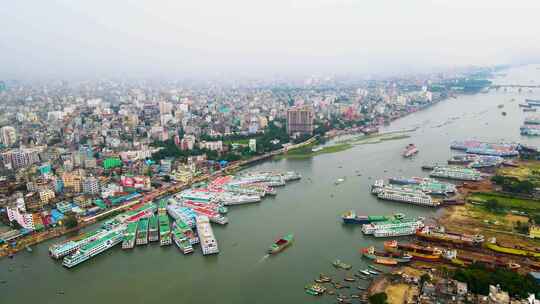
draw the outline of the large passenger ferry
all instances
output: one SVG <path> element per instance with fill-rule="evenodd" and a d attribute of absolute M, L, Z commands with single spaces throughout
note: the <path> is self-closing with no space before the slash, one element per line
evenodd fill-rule
<path fill-rule="evenodd" d="M 451 179 L 469 181 L 480 181 L 482 178 L 481 173 L 474 169 L 449 166 L 441 166 L 439 167 L 435 167 L 433 171 L 430 174 L 431 177 L 435 177 Z"/>
<path fill-rule="evenodd" d="M 197 230 L 199 235 L 203 255 L 217 254 L 219 251 L 217 240 L 216 240 L 211 226 L 210 221 L 207 216 L 197 216 L 196 221 Z"/>
<path fill-rule="evenodd" d="M 113 230 L 104 236 L 83 246 L 73 254 L 65 257 L 63 260 L 63 265 L 69 268 L 73 267 L 105 251 L 122 242 L 123 238 L 122 232 L 117 230 Z"/>

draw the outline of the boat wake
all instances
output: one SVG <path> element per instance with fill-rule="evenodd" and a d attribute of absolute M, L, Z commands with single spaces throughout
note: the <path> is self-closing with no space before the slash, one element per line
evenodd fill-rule
<path fill-rule="evenodd" d="M 264 255 L 259 261 L 257 261 L 256 265 L 258 265 L 262 263 L 267 259 L 268 259 L 270 255 L 268 254 Z"/>

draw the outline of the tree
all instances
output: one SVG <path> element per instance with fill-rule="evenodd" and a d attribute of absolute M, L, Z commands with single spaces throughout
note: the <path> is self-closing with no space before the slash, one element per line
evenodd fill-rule
<path fill-rule="evenodd" d="M 389 303 L 387 301 L 388 295 L 384 292 L 380 292 L 382 293 L 376 293 L 369 297 L 369 303 L 374 304 L 385 304 Z"/>
<path fill-rule="evenodd" d="M 66 228 L 73 228 L 77 226 L 78 225 L 78 221 L 75 215 L 67 215 L 63 222 Z"/>

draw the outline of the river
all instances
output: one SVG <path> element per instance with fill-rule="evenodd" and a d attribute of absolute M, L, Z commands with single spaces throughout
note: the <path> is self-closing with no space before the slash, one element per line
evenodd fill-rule
<path fill-rule="evenodd" d="M 540 90 L 518 92 L 516 88 L 507 91 L 501 90 L 482 94 L 459 96 L 395 121 L 385 130 L 394 130 L 418 127 L 409 138 L 357 146 L 343 152 L 319 155 L 309 159 L 286 159 L 265 162 L 248 170 L 293 170 L 302 174 L 304 178 L 279 189 L 276 198 L 268 198 L 259 204 L 229 207 L 229 225 L 213 227 L 221 250 L 220 255 L 203 257 L 199 248 L 191 256 L 183 256 L 175 246 L 163 248 L 153 244 L 126 252 L 117 247 L 70 270 L 48 257 L 47 248 L 53 241 L 34 246 L 32 252 L 23 252 L 10 259 L 0 259 L 0 298 L 2 303 L 131 303 L 281 303 L 304 303 L 314 299 L 304 293 L 303 287 L 321 272 L 332 274 L 336 273 L 330 263 L 337 258 L 353 265 L 355 270 L 366 266 L 358 252 L 358 248 L 382 242 L 369 237 L 363 237 L 358 226 L 344 226 L 338 216 L 345 210 L 354 209 L 363 214 L 389 214 L 401 212 L 411 215 L 434 216 L 436 210 L 391 202 L 379 201 L 369 194 L 369 187 L 374 179 L 398 175 L 411 176 L 426 175 L 419 167 L 424 163 L 443 162 L 452 154 L 448 147 L 452 140 L 474 138 L 489 141 L 518 141 L 540 146 L 540 138 L 527 138 L 519 136 L 519 128 L 525 115 L 518 106 L 526 98 L 540 98 Z M 540 70 L 533 65 L 505 70 L 506 75 L 494 79 L 494 83 L 517 84 L 540 84 Z M 290 231 L 296 235 L 296 242 L 281 254 L 269 257 L 264 253 L 275 238 Z M 420 153 L 412 159 L 403 159 L 399 153 L 410 141 L 418 146 Z M 324 303 L 333 303 L 335 298 L 327 297 L 317 301 Z M 337 178 L 345 178 L 343 183 L 335 185 Z"/>

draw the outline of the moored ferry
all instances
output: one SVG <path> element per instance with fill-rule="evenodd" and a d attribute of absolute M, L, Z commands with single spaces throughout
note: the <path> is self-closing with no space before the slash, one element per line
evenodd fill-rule
<path fill-rule="evenodd" d="M 197 236 L 196 234 L 191 227 L 181 220 L 176 220 L 174 224 L 173 225 L 173 229 L 175 229 L 179 231 L 183 234 L 185 238 L 187 238 L 192 245 L 197 244 L 201 241 L 200 240 Z"/>
<path fill-rule="evenodd" d="M 148 239 L 149 242 L 152 242 L 159 241 L 158 220 L 158 219 L 156 215 L 152 215 L 149 219 Z"/>
<path fill-rule="evenodd" d="M 108 230 L 102 229 L 98 229 L 98 230 L 87 233 L 76 239 L 69 240 L 65 242 L 55 244 L 49 247 L 49 255 L 55 259 L 59 259 L 63 257 L 73 253 L 83 246 L 89 243 L 98 239 L 104 235 L 108 234 Z"/>
<path fill-rule="evenodd" d="M 143 218 L 138 221 L 137 232 L 136 241 L 136 245 L 144 245 L 148 243 L 148 218 Z"/>
<path fill-rule="evenodd" d="M 171 243 L 171 234 L 169 220 L 168 216 L 165 214 L 161 214 L 159 215 L 158 216 L 159 228 L 160 246 L 164 246 L 172 244 Z"/>
<path fill-rule="evenodd" d="M 122 232 L 117 230 L 113 230 L 107 234 L 83 246 L 71 255 L 64 257 L 62 265 L 68 268 L 71 268 L 105 251 L 122 242 L 123 237 Z"/>
<path fill-rule="evenodd" d="M 203 255 L 217 254 L 219 251 L 218 244 L 213 232 L 209 219 L 205 216 L 196 216 L 196 224 L 198 235 L 199 235 L 200 243 Z"/>
<path fill-rule="evenodd" d="M 136 222 L 131 222 L 127 224 L 127 228 L 124 232 L 122 244 L 122 249 L 130 249 L 134 248 L 137 229 L 138 223 Z"/>
<path fill-rule="evenodd" d="M 186 223 L 187 224 L 191 227 L 195 227 L 195 219 L 197 215 L 192 209 L 185 207 L 184 207 L 177 203 L 176 202 L 175 200 L 171 199 L 172 203 L 167 206 L 167 211 L 170 216 L 175 220 L 180 220 Z"/>
<path fill-rule="evenodd" d="M 401 189 L 397 188 L 385 187 L 380 190 L 377 194 L 377 197 L 380 199 L 401 202 L 413 204 L 422 206 L 435 207 L 439 206 L 440 202 L 433 199 L 428 195 L 421 191 L 409 189 Z"/>
<path fill-rule="evenodd" d="M 431 177 L 436 177 L 450 179 L 469 181 L 480 181 L 482 178 L 481 173 L 474 169 L 448 166 L 439 166 L 434 168 L 434 169 L 430 174 Z"/>
<path fill-rule="evenodd" d="M 172 235 L 173 241 L 183 254 L 189 254 L 193 252 L 194 251 L 191 243 L 187 237 L 184 234 L 177 226 L 173 230 Z"/>
<path fill-rule="evenodd" d="M 362 227 L 362 232 L 365 234 L 373 234 L 383 231 L 389 231 L 393 229 L 402 228 L 407 228 L 414 229 L 413 233 L 406 232 L 409 234 L 413 234 L 419 228 L 423 227 L 423 220 L 420 218 L 403 218 L 405 219 L 397 220 L 385 221 L 377 223 L 365 224 Z M 399 233 L 398 231 L 394 231 L 392 232 Z"/>

